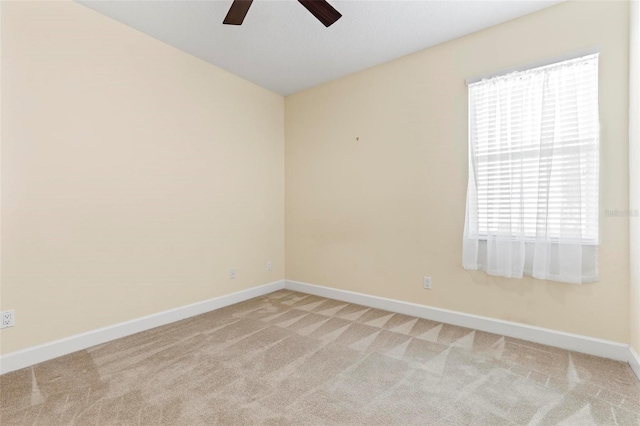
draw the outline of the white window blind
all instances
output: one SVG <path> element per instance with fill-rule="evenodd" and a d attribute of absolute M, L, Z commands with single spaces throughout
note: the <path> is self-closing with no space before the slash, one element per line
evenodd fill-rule
<path fill-rule="evenodd" d="M 598 109 L 598 55 L 595 54 L 546 66 L 487 79 L 469 85 L 469 178 L 465 232 L 465 251 L 463 263 L 467 269 L 481 269 L 496 275 L 521 277 L 523 273 L 541 278 L 572 282 L 592 281 L 597 278 L 597 253 L 594 247 L 598 244 L 599 140 Z"/>

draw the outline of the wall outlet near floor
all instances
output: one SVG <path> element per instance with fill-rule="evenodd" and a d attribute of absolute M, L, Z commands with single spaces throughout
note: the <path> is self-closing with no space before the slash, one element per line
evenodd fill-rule
<path fill-rule="evenodd" d="M 15 324 L 15 311 L 13 310 L 8 310 L 0 313 L 1 322 L 0 324 L 0 328 L 4 328 L 13 327 Z"/>
<path fill-rule="evenodd" d="M 431 289 L 432 287 L 432 281 L 431 277 L 424 277 L 423 280 L 423 285 L 425 289 Z"/>
<path fill-rule="evenodd" d="M 266 271 L 271 271 L 272 269 L 272 263 L 271 261 L 267 261 L 266 264 Z"/>
<path fill-rule="evenodd" d="M 230 269 L 230 279 L 235 279 L 236 277 L 236 269 Z"/>

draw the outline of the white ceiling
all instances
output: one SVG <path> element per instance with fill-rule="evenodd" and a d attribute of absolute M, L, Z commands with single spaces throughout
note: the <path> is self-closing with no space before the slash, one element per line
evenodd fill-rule
<path fill-rule="evenodd" d="M 226 70 L 282 95 L 287 95 L 446 41 L 489 27 L 561 2 L 562 0 L 461 1 L 457 0 L 328 0 L 344 16 L 327 29 L 296 0 L 255 0 L 241 26 L 222 25 L 222 22 L 231 4 L 232 0 L 178 0 L 168 1 L 146 0 L 128 1 L 78 0 L 83 4 L 99 12 Z"/>

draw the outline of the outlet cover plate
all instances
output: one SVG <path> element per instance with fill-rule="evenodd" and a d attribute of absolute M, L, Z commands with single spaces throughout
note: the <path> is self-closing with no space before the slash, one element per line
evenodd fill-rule
<path fill-rule="evenodd" d="M 0 324 L 0 328 L 4 328 L 13 327 L 15 324 L 15 311 L 13 310 L 8 310 L 0 313 L 0 317 L 1 321 Z"/>
<path fill-rule="evenodd" d="M 432 287 L 432 281 L 431 277 L 424 277 L 423 280 L 423 285 L 425 289 L 429 289 L 429 291 Z"/>

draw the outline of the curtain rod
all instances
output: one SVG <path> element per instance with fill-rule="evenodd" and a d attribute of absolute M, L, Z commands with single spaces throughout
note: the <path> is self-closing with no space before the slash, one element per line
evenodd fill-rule
<path fill-rule="evenodd" d="M 505 69 L 465 79 L 467 85 L 475 83 L 479 81 L 514 72 L 537 68 L 568 60 L 575 59 L 580 57 L 598 53 L 600 53 L 600 46 L 592 47 L 575 51 L 552 57 L 546 58 L 542 60 Z"/>

